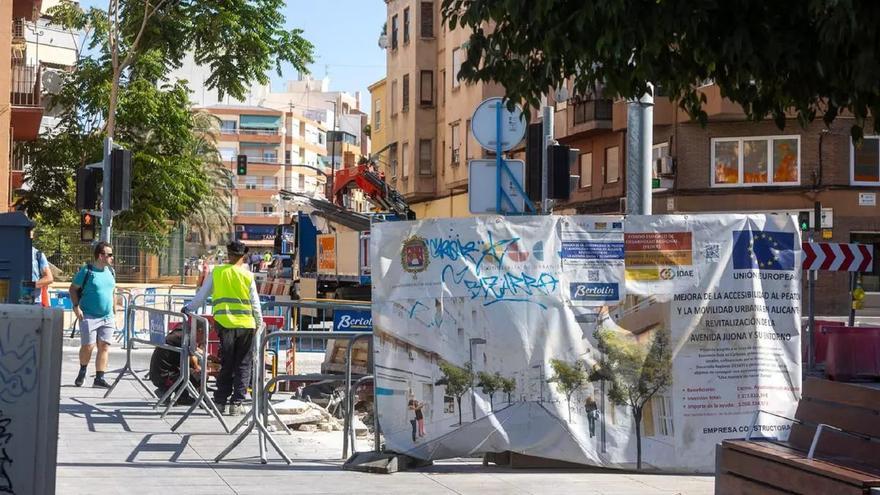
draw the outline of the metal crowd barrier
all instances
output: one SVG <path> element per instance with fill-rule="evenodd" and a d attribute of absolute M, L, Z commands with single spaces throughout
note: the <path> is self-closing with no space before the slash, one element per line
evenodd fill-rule
<path fill-rule="evenodd" d="M 267 463 L 266 452 L 266 441 L 270 443 L 287 464 L 292 464 L 291 460 L 273 437 L 266 425 L 270 412 L 283 425 L 278 415 L 268 398 L 268 391 L 272 386 L 282 382 L 303 381 L 336 380 L 339 376 L 327 374 L 279 375 L 265 382 L 265 352 L 269 342 L 289 338 L 293 346 L 299 338 L 309 338 L 323 340 L 348 340 L 345 364 L 345 418 L 343 431 L 344 439 L 343 459 L 347 457 L 350 432 L 353 433 L 352 423 L 354 402 L 352 393 L 358 385 L 372 378 L 370 374 L 360 377 L 356 383 L 352 385 L 352 353 L 355 342 L 361 339 L 370 339 L 368 365 L 368 369 L 372 368 L 372 332 L 305 331 L 301 330 L 302 318 L 302 310 L 370 310 L 369 304 L 337 303 L 301 300 L 288 302 L 269 302 L 266 306 L 286 308 L 285 331 L 272 332 L 267 334 L 264 327 L 255 335 L 252 394 L 253 398 L 253 406 L 238 425 L 233 429 L 233 433 L 247 423 L 247 427 L 215 458 L 215 462 L 222 460 L 234 449 L 255 429 L 257 430 L 260 458 L 263 464 Z M 374 395 L 374 424 L 375 448 L 379 446 L 378 416 L 375 410 L 376 404 Z M 296 320 L 298 330 L 291 332 L 292 320 Z M 289 317 L 295 310 L 296 318 Z M 291 433 L 289 429 L 284 425 L 285 432 Z M 355 438 L 351 438 L 352 448 Z"/>
<path fill-rule="evenodd" d="M 210 330 L 210 326 L 209 321 L 205 317 L 195 314 L 190 314 L 190 333 L 189 340 L 194 343 L 197 339 L 199 323 L 204 328 L 203 337 L 203 351 L 201 355 L 201 370 L 199 392 L 197 396 L 189 408 L 171 428 L 171 431 L 176 431 L 194 412 L 200 405 L 211 413 L 218 419 L 226 433 L 230 433 L 229 429 L 213 399 L 209 396 L 207 387 L 208 367 L 208 342 Z M 189 365 L 186 366 L 188 376 L 189 374 Z M 168 407 L 175 402 L 172 400 Z M 190 378 L 187 376 L 187 384 Z"/>

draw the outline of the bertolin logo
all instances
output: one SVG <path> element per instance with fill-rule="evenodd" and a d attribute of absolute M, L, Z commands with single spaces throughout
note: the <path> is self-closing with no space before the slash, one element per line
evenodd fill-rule
<path fill-rule="evenodd" d="M 570 298 L 575 301 L 619 301 L 619 284 L 615 283 L 589 283 L 575 282 L 570 284 Z"/>
<path fill-rule="evenodd" d="M 346 314 L 339 318 L 339 323 L 337 327 L 338 330 L 360 330 L 372 328 L 372 317 L 358 317 Z"/>
<path fill-rule="evenodd" d="M 425 271 L 430 263 L 427 243 L 425 239 L 417 236 L 413 236 L 406 239 L 403 243 L 401 250 L 401 263 L 404 270 L 413 274 Z"/>

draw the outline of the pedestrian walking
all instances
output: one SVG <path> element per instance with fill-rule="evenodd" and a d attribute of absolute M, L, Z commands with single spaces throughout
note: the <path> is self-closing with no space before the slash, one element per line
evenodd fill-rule
<path fill-rule="evenodd" d="M 48 306 L 48 292 L 46 288 L 53 283 L 54 277 L 49 266 L 46 256 L 39 250 L 32 246 L 32 280 L 35 284 L 34 298 L 34 302 L 43 306 Z"/>
<path fill-rule="evenodd" d="M 93 387 L 109 388 L 109 384 L 105 381 L 104 377 L 108 361 L 110 344 L 115 329 L 114 292 L 116 284 L 115 275 L 112 266 L 114 254 L 111 245 L 105 242 L 100 242 L 95 245 L 93 262 L 83 266 L 75 276 L 69 290 L 74 313 L 80 325 L 81 345 L 79 355 L 80 369 L 75 381 L 76 386 L 81 386 L 85 379 L 87 368 L 93 351 L 97 345 L 96 372 Z"/>
<path fill-rule="evenodd" d="M 227 264 L 217 266 L 203 284 L 195 296 L 183 309 L 183 313 L 189 313 L 202 306 L 209 295 L 212 297 L 214 322 L 220 339 L 220 349 L 221 367 L 214 399 L 223 414 L 237 415 L 242 412 L 241 405 L 245 397 L 252 366 L 254 337 L 262 322 L 260 302 L 253 274 L 246 268 L 248 248 L 239 241 L 234 241 L 227 245 Z"/>
<path fill-rule="evenodd" d="M 591 438 L 595 436 L 596 422 L 599 416 L 598 411 L 598 406 L 595 400 L 592 396 L 588 396 L 585 400 L 585 409 L 588 421 L 589 433 Z"/>

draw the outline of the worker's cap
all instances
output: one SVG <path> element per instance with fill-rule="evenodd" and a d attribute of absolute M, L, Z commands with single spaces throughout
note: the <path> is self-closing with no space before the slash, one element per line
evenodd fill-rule
<path fill-rule="evenodd" d="M 247 254 L 249 249 L 246 245 L 239 241 L 234 241 L 227 244 L 227 251 L 229 255 L 242 255 Z"/>

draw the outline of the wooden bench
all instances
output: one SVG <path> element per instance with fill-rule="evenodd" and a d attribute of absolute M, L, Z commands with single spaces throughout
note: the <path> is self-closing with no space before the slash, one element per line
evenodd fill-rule
<path fill-rule="evenodd" d="M 716 494 L 723 495 L 787 494 L 822 495 L 830 494 L 859 495 L 880 493 L 880 389 L 813 378 L 804 381 L 803 396 L 799 402 L 788 440 L 784 442 L 773 440 L 726 440 L 720 444 L 717 453 Z"/>

